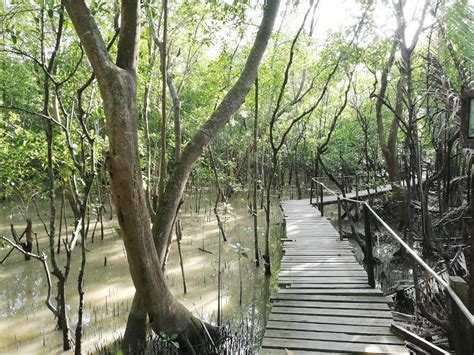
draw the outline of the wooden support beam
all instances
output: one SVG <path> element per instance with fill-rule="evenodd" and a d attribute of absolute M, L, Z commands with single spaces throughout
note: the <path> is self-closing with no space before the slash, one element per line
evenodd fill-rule
<path fill-rule="evenodd" d="M 474 329 L 468 320 L 460 310 L 455 302 L 451 299 L 451 314 L 450 318 L 452 329 L 452 335 L 456 354 L 474 354 Z M 468 307 L 468 287 L 466 282 L 459 276 L 449 276 L 449 284 L 464 304 Z"/>
<path fill-rule="evenodd" d="M 450 354 L 450 353 L 440 348 L 424 339 L 402 327 L 395 324 L 391 324 L 391 329 L 393 333 L 398 335 L 404 339 L 410 342 L 431 354 L 436 355 L 446 355 Z"/>
<path fill-rule="evenodd" d="M 366 205 L 363 206 L 364 214 L 364 228 L 365 232 L 366 250 L 366 262 L 367 266 L 368 282 L 371 287 L 375 288 L 374 265 L 372 246 L 372 240 L 370 220 L 370 212 Z"/>

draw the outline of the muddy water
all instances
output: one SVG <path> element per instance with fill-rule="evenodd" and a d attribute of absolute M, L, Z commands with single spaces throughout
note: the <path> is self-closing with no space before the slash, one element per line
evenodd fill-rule
<path fill-rule="evenodd" d="M 44 303 L 47 289 L 44 272 L 40 263 L 34 260 L 26 262 L 18 252 L 13 252 L 4 264 L 0 266 L 0 353 L 61 353 L 62 347 L 61 332 L 55 329 L 55 319 Z M 123 243 L 116 228 L 117 222 L 104 217 L 105 239 L 100 241 L 100 232 L 96 231 L 95 242 L 87 241 L 87 259 L 85 279 L 85 303 L 83 349 L 88 353 L 116 338 L 123 332 L 134 291 L 130 277 Z M 263 267 L 255 268 L 253 261 L 253 220 L 248 212 L 244 195 L 231 198 L 232 213 L 225 216 L 225 227 L 229 241 L 223 245 L 222 262 L 222 287 L 221 302 L 224 322 L 235 324 L 244 321 L 250 323 L 256 347 L 264 329 L 270 290 L 277 287 L 276 275 L 267 281 L 263 274 Z M 192 198 L 183 206 L 181 216 L 183 231 L 182 249 L 187 288 L 188 292 L 184 295 L 176 243 L 173 241 L 166 273 L 166 279 L 176 297 L 199 317 L 214 324 L 217 318 L 217 288 L 219 231 L 212 210 L 214 196 L 205 196 L 203 192 L 200 203 L 200 211 L 196 213 L 196 201 Z M 77 321 L 77 276 L 80 259 L 80 247 L 75 248 L 72 270 L 67 286 L 68 313 L 72 332 Z M 10 237 L 9 223 L 14 223 L 20 233 L 24 227 L 24 220 L 11 204 L 1 204 L 0 209 L 0 234 Z M 271 241 L 273 260 L 279 261 L 280 241 L 283 230 L 280 224 L 282 217 L 280 209 L 275 205 L 272 216 Z M 49 250 L 44 230 L 34 211 L 30 211 L 33 218 L 33 231 L 38 234 L 39 248 L 45 252 Z M 237 243 L 249 249 L 249 259 L 240 259 L 243 290 L 240 306 L 239 257 L 229 244 Z M 263 251 L 264 213 L 259 211 L 259 225 L 260 247 Z M 59 256 L 59 265 L 64 265 L 64 251 Z M 10 248 L 5 246 L 0 252 L 1 259 Z M 275 262 L 272 268 L 279 269 L 279 262 Z M 48 211 L 45 203 L 39 211 Z M 69 215 L 69 224 L 73 221 Z M 108 263 L 104 267 L 105 257 Z"/>

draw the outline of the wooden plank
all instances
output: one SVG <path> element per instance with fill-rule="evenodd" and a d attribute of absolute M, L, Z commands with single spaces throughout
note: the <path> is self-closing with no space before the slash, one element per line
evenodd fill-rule
<path fill-rule="evenodd" d="M 288 294 L 299 294 L 297 295 L 308 294 L 316 295 L 320 294 L 337 295 L 351 295 L 353 296 L 362 295 L 383 296 L 383 294 L 380 290 L 374 289 L 360 289 L 354 290 L 340 289 L 322 290 L 307 288 L 296 288 L 298 289 L 293 288 L 289 289 L 288 288 L 284 289 L 280 289 L 279 292 L 281 294 L 287 293 Z M 382 301 L 385 302 L 385 299 L 382 298 Z"/>
<path fill-rule="evenodd" d="M 286 307 L 280 304 L 276 304 L 272 309 L 272 313 L 298 314 L 315 315 L 324 315 L 350 317 L 359 317 L 366 318 L 364 317 L 377 318 L 383 318 L 392 320 L 392 314 L 387 310 L 360 310 L 338 309 L 323 309 L 319 308 L 297 307 Z"/>
<path fill-rule="evenodd" d="M 355 277 L 339 276 L 327 278 L 328 277 L 294 277 L 286 276 L 284 277 L 280 277 L 278 281 L 287 282 L 300 282 L 317 283 L 332 284 L 345 283 L 343 284 L 352 283 L 360 283 L 367 284 L 367 277 Z"/>
<path fill-rule="evenodd" d="M 290 241 L 284 241 L 283 247 L 287 252 L 291 252 L 299 250 L 302 248 L 304 248 L 309 251 L 323 252 L 338 251 L 350 252 L 355 249 L 350 245 L 339 245 L 335 242 L 319 243 L 316 246 L 314 242 L 306 242 L 300 241 L 302 242 L 296 241 L 298 242 Z"/>
<path fill-rule="evenodd" d="M 354 256 L 348 257 L 327 257 L 329 256 L 321 257 L 317 257 L 311 256 L 313 257 L 303 256 L 288 256 L 288 255 L 283 257 L 282 262 L 285 263 L 305 263 L 309 262 L 328 263 L 328 264 L 335 263 L 357 263 L 355 258 Z"/>
<path fill-rule="evenodd" d="M 284 251 L 285 255 L 298 256 L 312 256 L 316 257 L 323 256 L 333 256 L 337 257 L 346 256 L 353 256 L 353 252 L 351 251 L 333 250 L 324 251 L 312 250 L 288 250 L 284 249 Z"/>
<path fill-rule="evenodd" d="M 339 342 L 358 343 L 373 343 L 380 344 L 403 345 L 405 343 L 396 336 L 382 335 L 361 335 L 341 333 L 316 332 L 306 331 L 269 329 L 265 336 L 272 338 L 304 339 L 311 340 L 323 340 Z"/>
<path fill-rule="evenodd" d="M 450 354 L 450 353 L 431 343 L 406 329 L 395 324 L 391 324 L 391 328 L 393 332 L 424 350 L 429 352 L 430 354 L 439 355 L 446 355 Z"/>
<path fill-rule="evenodd" d="M 364 269 L 358 262 L 354 261 L 337 261 L 319 262 L 297 261 L 292 261 L 286 260 L 281 262 L 281 267 L 299 267 L 310 268 L 325 267 L 329 268 L 346 267 L 357 267 Z"/>
<path fill-rule="evenodd" d="M 294 243 L 298 243 L 300 246 L 296 247 L 292 244 L 284 243 L 282 247 L 286 253 L 296 253 L 301 252 L 304 247 L 306 252 L 311 252 L 315 254 L 323 252 L 338 252 L 348 254 L 348 256 L 354 256 L 354 250 L 352 246 L 339 246 L 333 242 L 329 242 L 321 244 L 315 245 L 315 243 L 312 243 L 295 241 Z"/>
<path fill-rule="evenodd" d="M 340 295 L 311 294 L 293 293 L 282 293 L 280 292 L 275 295 L 271 297 L 276 300 L 295 300 L 308 301 L 331 302 L 338 302 L 361 303 L 368 303 L 366 304 L 379 303 L 386 304 L 386 300 L 382 297 L 376 297 L 368 295 Z"/>
<path fill-rule="evenodd" d="M 327 352 L 313 351 L 309 351 L 293 350 L 289 351 L 284 349 L 277 349 L 261 348 L 259 352 L 260 355 L 318 355 L 327 354 Z M 334 352 L 331 352 L 331 355 L 346 355 L 351 353 Z"/>
<path fill-rule="evenodd" d="M 367 274 L 363 271 L 359 270 L 355 271 L 341 271 L 337 270 L 331 271 L 323 271 L 301 270 L 297 270 L 291 271 L 283 270 L 280 274 L 281 276 L 302 277 L 339 277 L 343 276 L 348 277 L 367 277 Z"/>
<path fill-rule="evenodd" d="M 387 304 L 383 303 L 372 303 L 350 302 L 333 302 L 311 301 L 303 301 L 281 300 L 275 300 L 274 305 L 278 306 L 291 307 L 314 308 L 329 309 L 352 310 L 380 310 L 389 311 L 390 309 Z"/>
<path fill-rule="evenodd" d="M 291 264 L 285 264 L 280 267 L 280 271 L 303 271 L 309 269 L 315 271 L 362 271 L 364 270 L 360 265 L 356 264 L 333 264 L 332 266 L 328 265 L 316 266 L 307 266 Z M 363 278 L 365 277 L 360 277 Z"/>
<path fill-rule="evenodd" d="M 291 350 L 291 351 L 283 349 L 277 349 L 262 348 L 259 352 L 260 355 L 318 355 L 327 354 L 327 352 L 313 351 Z M 351 353 L 335 352 L 331 352 L 331 355 L 346 355 Z"/>
<path fill-rule="evenodd" d="M 345 325 L 323 324 L 312 323 L 290 322 L 284 322 L 280 321 L 268 320 L 266 327 L 268 329 L 297 330 L 321 332 L 342 333 L 352 334 L 371 335 L 392 335 L 389 327 L 383 326 L 366 326 L 362 324 L 356 326 L 352 325 Z"/>
<path fill-rule="evenodd" d="M 320 272 L 329 271 L 361 271 L 365 270 L 361 267 L 357 265 L 337 265 L 332 267 L 328 266 L 320 266 L 311 268 L 302 266 L 291 266 L 285 265 L 280 268 L 281 271 L 290 271 L 288 272 L 297 271 L 302 271 L 310 269 L 314 271 L 322 271 Z M 353 278 L 362 278 L 366 279 L 366 277 L 350 277 Z M 318 277 L 314 277 L 312 278 L 316 278 Z"/>
<path fill-rule="evenodd" d="M 318 283 L 310 284 L 312 283 L 291 282 L 279 281 L 278 283 L 281 288 L 292 289 L 308 288 L 316 290 L 328 290 L 332 289 L 336 287 L 339 289 L 367 289 L 371 288 L 370 285 L 361 283 L 357 284 L 328 284 Z"/>
<path fill-rule="evenodd" d="M 408 350 L 403 346 L 363 343 L 349 343 L 333 342 L 295 339 L 264 338 L 262 345 L 263 348 L 298 350 L 312 350 L 333 352 L 334 351 L 342 351 L 349 352 L 353 354 L 409 354 Z"/>
<path fill-rule="evenodd" d="M 289 322 L 303 322 L 310 323 L 327 324 L 350 325 L 378 326 L 384 326 L 388 327 L 391 325 L 392 319 L 385 319 L 365 318 L 330 316 L 305 315 L 301 314 L 285 314 L 275 313 L 271 312 L 269 320 L 275 320 Z"/>

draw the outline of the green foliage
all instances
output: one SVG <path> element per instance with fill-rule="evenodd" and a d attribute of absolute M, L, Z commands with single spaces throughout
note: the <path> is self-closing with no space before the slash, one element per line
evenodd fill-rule
<path fill-rule="evenodd" d="M 236 253 L 239 259 L 239 260 L 244 259 L 248 259 L 248 252 L 251 250 L 248 248 L 243 247 L 240 243 L 232 244 L 229 243 L 229 245 L 232 251 Z"/>
<path fill-rule="evenodd" d="M 170 344 L 177 349 L 181 348 L 180 347 L 180 345 L 178 341 L 177 340 L 177 334 L 173 334 L 169 335 L 163 331 L 159 331 L 159 335 L 163 340 L 165 343 L 169 343 Z"/>
<path fill-rule="evenodd" d="M 44 144 L 45 138 L 41 132 L 36 132 L 25 127 L 21 117 L 17 114 L 10 112 L 5 112 L 0 122 L 0 167 L 0 180 L 2 184 L 1 190 L 4 197 L 8 197 L 12 196 L 27 200 L 36 194 L 44 192 L 44 178 L 43 173 L 45 169 L 46 155 L 46 148 Z"/>

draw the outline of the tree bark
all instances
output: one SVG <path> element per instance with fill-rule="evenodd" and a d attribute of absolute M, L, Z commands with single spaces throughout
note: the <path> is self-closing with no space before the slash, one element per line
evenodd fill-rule
<path fill-rule="evenodd" d="M 182 153 L 162 198 L 151 231 L 139 159 L 136 117 L 137 61 L 139 34 L 140 0 L 122 0 L 121 15 L 122 19 L 116 66 L 109 58 L 107 50 L 96 23 L 84 0 L 65 0 L 65 5 L 96 75 L 103 101 L 110 147 L 106 160 L 112 183 L 112 193 L 127 255 L 132 280 L 150 318 L 152 329 L 157 333 L 162 330 L 168 334 L 178 334 L 178 340 L 185 351 L 194 352 L 193 346 L 202 342 L 206 337 L 202 322 L 196 319 L 183 305 L 176 301 L 166 284 L 161 268 L 161 264 L 168 244 L 175 215 L 193 165 L 199 157 L 205 147 L 219 132 L 243 102 L 257 75 L 258 67 L 271 34 L 280 0 L 271 0 L 266 3 L 263 18 L 254 43 L 240 77 L 209 119 L 192 138 Z"/>
<path fill-rule="evenodd" d="M 383 120 L 382 109 L 386 93 L 388 81 L 388 76 L 393 65 L 397 46 L 395 41 L 394 41 L 388 61 L 382 72 L 380 89 L 376 103 L 376 116 L 378 139 L 384 159 L 390 182 L 391 182 L 396 190 L 397 195 L 399 180 L 398 169 L 397 148 L 398 120 L 403 108 L 402 93 L 402 79 L 400 79 L 397 85 L 396 103 L 394 116 L 393 116 L 389 131 L 387 135 Z"/>

